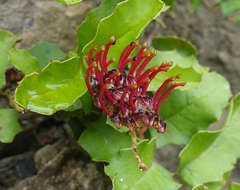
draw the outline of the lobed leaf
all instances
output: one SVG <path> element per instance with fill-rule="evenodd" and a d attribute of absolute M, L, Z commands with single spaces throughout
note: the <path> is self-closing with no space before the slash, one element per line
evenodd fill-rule
<path fill-rule="evenodd" d="M 219 183 L 214 183 L 210 185 L 199 185 L 195 186 L 192 190 L 210 190 L 208 189 L 215 190 L 221 190 L 221 189 L 223 186 Z"/>
<path fill-rule="evenodd" d="M 180 60 L 185 58 L 185 59 L 189 57 L 191 58 L 193 56 L 195 57 L 197 55 L 196 48 L 189 42 L 184 39 L 179 38 L 172 36 L 166 36 L 164 37 L 157 37 L 152 40 L 152 46 L 160 51 L 164 52 L 165 51 L 174 51 L 173 53 L 177 52 L 179 54 L 177 54 Z M 196 63 L 196 61 L 191 64 L 193 65 L 197 64 Z M 180 63 L 184 65 L 186 63 Z M 187 61 L 188 63 L 192 61 Z"/>
<path fill-rule="evenodd" d="M 93 123 L 89 123 L 89 127 L 84 131 L 80 137 L 78 142 L 80 146 L 81 146 L 89 153 L 93 160 L 100 161 L 108 161 L 108 162 L 118 153 L 120 149 L 125 148 L 131 147 L 131 139 L 129 135 L 124 133 L 120 133 L 111 127 L 107 125 L 106 124 L 106 118 L 102 117 L 101 119 Z"/>
<path fill-rule="evenodd" d="M 160 147 L 169 144 L 174 144 L 185 145 L 189 141 L 193 134 L 200 130 L 207 129 L 210 124 L 216 121 L 220 118 L 223 108 L 227 105 L 228 101 L 231 96 L 230 88 L 228 82 L 224 78 L 219 75 L 215 73 L 204 73 L 199 89 L 195 89 L 186 91 L 180 91 L 176 90 L 172 92 L 166 100 L 161 104 L 159 113 L 160 117 L 166 120 L 167 124 L 167 129 L 166 133 L 162 135 L 157 133 L 155 130 L 151 130 L 152 136 L 157 137 L 157 146 Z"/>
<path fill-rule="evenodd" d="M 71 51 L 67 52 L 67 58 L 70 58 L 78 56 L 77 50 L 69 50 Z"/>
<path fill-rule="evenodd" d="M 149 141 L 151 142 L 144 141 L 139 144 L 138 145 L 139 154 L 141 155 L 141 159 L 147 164 L 148 168 L 146 172 L 140 170 L 133 153 L 132 149 L 121 149 L 118 154 L 112 159 L 110 163 L 105 169 L 105 173 L 110 176 L 113 182 L 113 190 L 150 190 L 148 189 L 155 190 L 177 190 L 181 185 L 176 183 L 173 179 L 171 173 L 166 170 L 166 169 L 155 163 L 152 163 L 155 140 Z"/>
<path fill-rule="evenodd" d="M 76 101 L 69 107 L 65 109 L 65 111 L 69 111 L 70 112 L 75 111 L 82 108 L 83 106 L 80 98 L 76 99 L 78 100 L 74 100 Z"/>
<path fill-rule="evenodd" d="M 71 106 L 64 110 L 67 111 L 71 111 L 69 112 L 75 111 L 80 109 L 84 109 L 83 110 L 85 114 L 85 115 L 89 115 L 91 113 L 93 105 L 92 97 L 90 93 L 87 90 L 87 92 L 75 101 Z"/>
<path fill-rule="evenodd" d="M 130 42 L 136 40 L 140 35 L 147 24 L 159 14 L 165 4 L 160 0 L 128 0 L 122 2 L 117 5 L 115 9 L 111 15 L 100 20 L 95 37 L 83 48 L 83 54 L 87 54 L 92 46 L 96 44 L 100 46 L 107 43 L 110 37 L 114 35 L 117 41 L 116 45 L 111 48 L 109 52 L 109 57 L 114 57 L 118 60 L 121 52 Z M 128 8 L 131 7 L 131 9 Z"/>
<path fill-rule="evenodd" d="M 15 44 L 17 40 L 18 36 L 11 33 L 7 31 L 0 30 L 0 89 L 2 89 L 5 85 L 6 81 L 5 80 L 5 70 L 9 67 L 11 66 L 8 60 L 8 52 Z"/>
<path fill-rule="evenodd" d="M 85 84 L 84 75 L 83 70 L 84 72 L 83 65 L 79 64 L 80 60 L 78 57 L 75 57 L 62 62 L 56 61 L 52 62 L 39 73 L 33 73 L 24 77 L 16 90 L 15 98 L 17 103 L 21 106 L 31 111 L 43 114 L 50 115 L 61 109 L 65 109 L 70 106 L 80 97 L 87 91 Z"/>
<path fill-rule="evenodd" d="M 29 50 L 29 53 L 33 56 L 37 57 L 37 58 L 39 62 L 40 68 L 42 69 L 52 61 L 55 60 L 61 61 L 62 60 L 66 57 L 66 55 L 57 45 L 46 42 L 40 42 L 36 44 Z"/>
<path fill-rule="evenodd" d="M 0 142 L 4 143 L 8 143 L 12 142 L 17 133 L 18 133 L 22 130 L 21 127 L 18 122 L 18 113 L 16 110 L 12 109 L 0 109 Z"/>
<path fill-rule="evenodd" d="M 240 130 L 239 126 L 240 118 L 240 95 L 237 95 L 233 100 L 230 105 L 228 118 L 228 122 L 226 122 L 223 129 L 218 131 L 213 132 L 205 131 L 200 132 L 194 135 L 188 146 L 180 153 L 180 162 L 179 173 L 183 180 L 192 186 L 215 181 L 219 181 L 223 180 L 223 175 L 234 167 L 234 163 L 236 163 L 237 158 L 240 157 L 239 147 L 240 141 Z"/>
<path fill-rule="evenodd" d="M 82 107 L 85 114 L 87 115 L 91 114 L 91 112 L 93 108 L 93 104 L 92 95 L 88 92 L 86 93 L 81 97 Z"/>
<path fill-rule="evenodd" d="M 25 74 L 29 74 L 33 72 L 40 72 L 40 65 L 39 67 L 38 61 L 36 57 L 31 56 L 29 52 L 25 50 L 21 50 L 14 48 L 9 51 L 9 59 L 10 63 Z"/>
<path fill-rule="evenodd" d="M 113 190 L 130 190 L 128 189 L 136 190 L 150 190 L 148 189 L 157 190 L 163 190 L 167 189 L 172 190 L 178 189 L 180 185 L 173 181 L 172 174 L 165 169 L 160 166 L 156 164 L 152 164 L 154 146 L 155 144 L 155 140 L 148 142 L 147 140 L 143 141 L 138 144 L 138 151 L 140 156 L 144 163 L 146 163 L 149 168 L 146 172 L 140 170 L 132 149 L 131 139 L 129 135 L 125 133 L 120 133 L 108 125 L 105 124 L 107 118 L 103 117 L 101 119 L 96 121 L 92 123 L 87 124 L 88 128 L 82 133 L 78 141 L 79 145 L 81 146 L 89 153 L 93 160 L 100 161 L 106 161 L 110 163 L 105 169 L 105 173 L 110 176 L 113 181 Z"/>
<path fill-rule="evenodd" d="M 82 0 L 55 0 L 57 1 L 64 4 L 69 5 L 75 5 L 79 4 Z"/>
<path fill-rule="evenodd" d="M 85 45 L 93 39 L 96 33 L 98 24 L 101 19 L 111 14 L 117 3 L 118 3 L 124 0 L 113 0 L 115 1 L 109 0 L 104 0 L 101 4 L 100 6 L 93 10 L 89 11 L 87 18 L 80 24 L 77 31 L 78 43 L 78 50 L 77 50 L 79 55 L 82 56 L 82 50 Z"/>
<path fill-rule="evenodd" d="M 228 190 L 240 190 L 240 184 L 238 183 L 231 183 L 229 186 Z"/>
<path fill-rule="evenodd" d="M 227 172 L 224 176 L 224 180 L 222 181 L 215 182 L 211 182 L 204 184 L 195 186 L 193 189 L 194 190 L 221 190 L 224 186 L 225 188 L 226 184 L 230 177 L 230 172 Z"/>
<path fill-rule="evenodd" d="M 163 82 L 167 79 L 172 76 L 181 75 L 180 79 L 177 79 L 177 81 L 182 81 L 187 82 L 185 86 L 179 89 L 187 89 L 198 88 L 203 74 L 206 69 L 199 65 L 196 56 L 196 50 L 194 46 L 190 43 L 185 40 L 174 37 L 166 36 L 168 37 L 164 37 L 154 38 L 152 42 L 153 47 L 158 50 L 157 56 L 155 56 L 148 66 L 149 67 L 156 65 L 160 65 L 164 62 L 173 62 L 173 66 L 169 70 L 168 72 L 163 72 L 159 74 L 154 78 L 149 87 L 148 91 L 154 91 L 158 89 Z"/>

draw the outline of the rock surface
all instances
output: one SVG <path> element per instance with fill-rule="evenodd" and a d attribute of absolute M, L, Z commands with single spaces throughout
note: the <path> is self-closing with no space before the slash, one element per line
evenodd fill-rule
<path fill-rule="evenodd" d="M 14 33 L 20 33 L 23 40 L 21 47 L 25 48 L 29 48 L 36 43 L 40 41 L 45 41 L 57 44 L 65 51 L 72 50 L 76 47 L 77 42 L 76 37 L 76 30 L 78 26 L 82 21 L 85 17 L 87 13 L 96 3 L 88 1 L 82 3 L 77 6 L 72 7 L 63 5 L 52 0 L 16 0 L 13 2 L 9 0 L 0 0 L 0 30 L 8 30 Z"/>
<path fill-rule="evenodd" d="M 60 140 L 54 144 L 45 146 L 36 152 L 34 159 L 35 165 L 38 169 L 37 174 L 22 181 L 12 188 L 9 188 L 9 190 L 33 190 L 31 189 L 40 190 L 57 190 L 61 189 L 72 190 L 84 189 L 91 190 L 111 190 L 111 185 L 108 178 L 104 176 L 102 164 L 97 164 L 93 162 L 83 153 L 74 145 L 70 142 L 66 140 Z"/>

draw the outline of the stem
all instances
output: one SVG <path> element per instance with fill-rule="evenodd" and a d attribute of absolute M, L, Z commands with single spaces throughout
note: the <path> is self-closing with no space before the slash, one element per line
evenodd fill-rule
<path fill-rule="evenodd" d="M 138 154 L 137 145 L 137 139 L 136 134 L 134 130 L 132 132 L 130 129 L 130 133 L 132 141 L 132 146 L 135 157 L 139 165 L 140 169 L 144 170 L 145 172 L 148 168 L 147 167 L 143 162 Z"/>

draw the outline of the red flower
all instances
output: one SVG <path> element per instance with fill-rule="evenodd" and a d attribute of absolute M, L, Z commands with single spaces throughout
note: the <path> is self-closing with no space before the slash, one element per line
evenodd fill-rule
<path fill-rule="evenodd" d="M 146 127 L 154 127 L 158 133 L 164 133 L 166 130 L 166 123 L 163 119 L 159 118 L 158 113 L 160 105 L 167 97 L 174 88 L 180 86 L 182 86 L 186 83 L 175 83 L 174 80 L 180 76 L 178 75 L 170 78 L 164 81 L 152 97 L 146 94 L 148 88 L 150 83 L 158 73 L 167 71 L 172 64 L 171 62 L 162 64 L 159 66 L 154 66 L 144 70 L 147 65 L 156 54 L 156 50 L 152 49 L 149 51 L 146 44 L 143 44 L 136 55 L 132 57 L 130 56 L 134 49 L 139 46 L 139 42 L 137 41 L 131 43 L 122 51 L 118 64 L 118 68 L 109 71 L 108 66 L 115 61 L 113 59 L 107 60 L 109 48 L 116 43 L 115 38 L 111 37 L 110 41 L 96 52 L 96 56 L 93 58 L 94 51 L 97 51 L 97 46 L 91 47 L 88 57 L 88 67 L 86 73 L 86 84 L 90 93 L 94 98 L 95 105 L 103 109 L 113 122 L 115 122 L 117 127 L 124 126 L 128 127 L 132 138 L 134 153 L 141 169 L 147 170 L 147 168 L 140 158 L 137 152 L 135 131 L 142 133 L 145 131 Z M 127 71 L 125 71 L 126 66 L 131 62 L 131 68 Z"/>

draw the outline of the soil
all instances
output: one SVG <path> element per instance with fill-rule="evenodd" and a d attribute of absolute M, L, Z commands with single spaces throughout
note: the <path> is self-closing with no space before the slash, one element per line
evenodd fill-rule
<path fill-rule="evenodd" d="M 20 122 L 24 131 L 17 136 L 13 143 L 9 144 L 0 144 L 0 190 L 57 190 L 61 189 L 78 190 L 111 190 L 111 180 L 103 173 L 104 163 L 98 163 L 91 161 L 90 157 L 75 142 L 68 125 L 62 121 L 58 120 L 56 116 L 48 117 L 42 116 L 32 113 L 26 113 L 20 115 Z M 161 16 L 166 27 L 164 27 L 154 20 L 147 28 L 144 37 L 148 42 L 153 36 L 164 35 L 171 35 L 184 38 L 190 41 L 197 47 L 200 64 L 205 66 L 209 66 L 212 71 L 216 71 L 226 77 L 230 83 L 234 95 L 240 91 L 239 81 L 240 69 L 240 24 L 229 22 L 218 16 L 212 11 L 203 6 L 196 12 L 193 12 L 188 1 L 184 0 L 176 0 L 176 4 L 172 12 Z M 76 36 L 76 28 L 85 17 L 88 11 L 98 5 L 100 1 L 92 0 L 87 0 L 74 7 L 68 7 L 56 2 L 52 0 L 0 0 L 0 30 L 8 30 L 14 33 L 20 33 L 23 39 L 21 46 L 23 48 L 29 48 L 38 41 L 48 41 L 59 45 L 63 51 L 68 51 L 74 49 L 77 43 Z M 168 145 L 162 149 L 155 151 L 156 160 L 171 171 L 176 171 L 178 162 L 177 155 L 182 148 L 178 146 Z M 238 162 L 235 169 L 232 174 L 232 180 L 240 183 L 240 162 Z M 0 107 L 7 107 L 7 101 L 4 97 L 0 96 Z"/>

